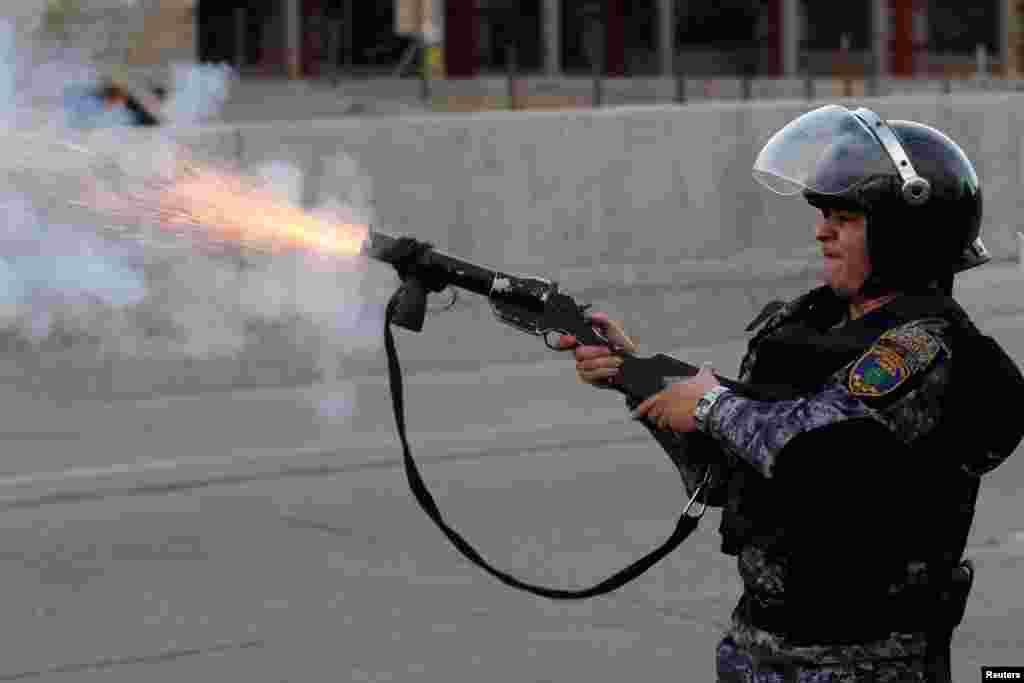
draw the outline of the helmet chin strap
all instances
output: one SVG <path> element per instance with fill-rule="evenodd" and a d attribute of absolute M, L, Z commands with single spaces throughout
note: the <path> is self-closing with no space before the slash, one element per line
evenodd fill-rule
<path fill-rule="evenodd" d="M 885 226 L 878 224 L 877 218 L 870 209 L 865 208 L 866 226 L 866 234 L 868 258 L 871 265 L 871 271 L 861 286 L 852 296 L 858 295 L 866 299 L 878 298 L 897 290 L 893 283 L 887 282 L 886 274 L 883 269 L 886 263 L 881 257 L 877 236 L 882 234 L 885 230 Z"/>

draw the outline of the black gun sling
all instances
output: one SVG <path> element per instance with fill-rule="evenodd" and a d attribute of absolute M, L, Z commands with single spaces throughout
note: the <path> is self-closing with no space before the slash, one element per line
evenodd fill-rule
<path fill-rule="evenodd" d="M 387 305 L 385 320 L 385 339 L 390 387 L 398 434 L 402 444 L 404 465 L 410 488 L 420 506 L 458 550 L 471 561 L 505 584 L 542 597 L 559 600 L 583 599 L 611 592 L 641 575 L 681 544 L 696 528 L 707 506 L 702 504 L 700 515 L 690 515 L 689 509 L 700 496 L 712 471 L 709 467 L 703 482 L 694 493 L 679 519 L 673 532 L 661 546 L 619 571 L 589 588 L 579 589 L 552 588 L 528 583 L 491 565 L 462 535 L 446 522 L 425 483 L 411 454 L 406 435 L 402 379 L 401 370 L 391 329 L 393 313 L 402 293 L 401 288 Z"/>

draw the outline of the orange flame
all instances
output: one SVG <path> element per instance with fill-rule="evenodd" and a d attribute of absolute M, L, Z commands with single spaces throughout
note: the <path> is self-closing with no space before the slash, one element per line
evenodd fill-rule
<path fill-rule="evenodd" d="M 253 178 L 186 161 L 180 164 L 178 173 L 170 181 L 151 184 L 142 190 L 130 194 L 92 191 L 84 203 L 105 213 L 131 219 L 154 220 L 159 227 L 205 244 L 232 244 L 241 248 L 276 253 L 299 250 L 326 256 L 353 256 L 358 254 L 369 232 L 367 225 L 336 222 L 309 213 L 287 201 Z"/>

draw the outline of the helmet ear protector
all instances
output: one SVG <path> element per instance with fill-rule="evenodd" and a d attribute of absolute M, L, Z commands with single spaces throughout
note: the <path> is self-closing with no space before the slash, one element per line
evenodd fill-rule
<path fill-rule="evenodd" d="M 862 107 L 852 113 L 872 132 L 895 165 L 902 181 L 901 193 L 904 200 L 911 206 L 919 206 L 927 203 L 931 195 L 931 185 L 927 179 L 918 175 L 897 136 L 884 120 L 872 111 Z"/>

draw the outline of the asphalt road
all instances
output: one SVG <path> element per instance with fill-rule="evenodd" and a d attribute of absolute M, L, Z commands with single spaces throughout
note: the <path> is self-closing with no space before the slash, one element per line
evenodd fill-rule
<path fill-rule="evenodd" d="M 307 453 L 304 467 L 283 467 L 258 454 L 278 450 L 309 424 L 282 409 L 286 395 L 257 393 L 217 404 L 167 401 L 157 406 L 168 421 L 158 424 L 137 418 L 152 407 L 119 405 L 116 413 L 95 408 L 63 413 L 64 438 L 51 424 L 48 440 L 32 441 L 31 406 L 10 404 L 7 429 L 25 428 L 20 437 L 4 441 L 8 474 L 0 483 L 5 508 L 0 516 L 0 560 L 6 593 L 0 626 L 4 645 L 0 681 L 509 681 L 711 681 L 715 643 L 739 591 L 731 559 L 717 553 L 717 513 L 710 513 L 693 539 L 638 581 L 610 596 L 579 603 L 554 603 L 508 589 L 461 559 L 415 505 L 400 467 L 390 418 L 353 415 L 348 426 L 366 424 L 346 442 L 339 431 L 320 436 L 334 442 L 334 451 Z M 511 423 L 541 425 L 533 431 L 468 434 L 462 443 L 428 436 L 415 440 L 429 482 L 446 517 L 499 566 L 529 580 L 576 586 L 601 579 L 669 535 L 683 497 L 674 468 L 639 430 L 622 419 L 621 403 L 594 391 L 574 411 L 558 412 L 547 365 L 519 382 L 549 382 L 537 396 L 524 395 L 510 376 L 447 378 L 447 395 L 424 378 L 409 385 L 411 424 L 419 427 L 447 408 L 461 380 L 475 422 L 504 405 Z M 980 665 L 1024 665 L 1024 595 L 1017 586 L 1024 554 L 1024 517 L 1018 489 L 1024 480 L 1024 460 L 1018 454 L 986 479 L 969 548 L 979 572 L 966 617 L 954 641 L 954 681 L 977 681 Z M 1024 358 L 1024 314 L 990 316 L 980 323 L 1019 360 Z M 705 357 L 727 367 L 736 360 L 734 344 L 704 350 Z M 361 398 L 386 407 L 384 385 L 369 383 L 359 388 Z M 123 447 L 144 438 L 166 450 L 140 457 Z M 145 475 L 137 487 L 107 475 L 119 467 Z M 323 396 L 291 390 L 292 403 L 322 407 Z M 68 460 L 89 434 L 89 468 Z M 202 462 L 203 477 L 180 475 L 189 458 Z M 251 450 L 249 458 L 215 452 L 217 444 Z M 46 481 L 79 483 L 47 495 Z M 481 403 L 502 388 L 500 404 Z M 442 457 L 452 445 L 461 448 L 453 460 Z"/>
<path fill-rule="evenodd" d="M 695 538 L 640 580 L 610 596 L 580 603 L 554 603 L 508 589 L 463 561 L 415 506 L 398 468 L 368 468 L 322 477 L 301 476 L 136 495 L 121 493 L 94 500 L 9 508 L 0 517 L 5 605 L 0 621 L 5 645 L 0 680 L 82 681 L 622 681 L 639 676 L 648 682 L 713 681 L 713 647 L 739 589 L 732 562 L 716 552 L 717 513 L 710 513 Z M 557 585 L 578 585 L 599 579 L 669 534 L 683 494 L 669 462 L 646 444 L 632 443 L 598 449 L 567 449 L 427 465 L 425 472 L 446 517 L 499 565 L 525 578 Z M 1006 463 L 985 486 L 969 553 L 978 561 L 979 579 L 955 644 L 957 681 L 975 680 L 981 664 L 1021 664 L 1024 597 L 1018 587 L 1024 544 L 1017 487 L 1024 478 L 1024 458 Z"/>

